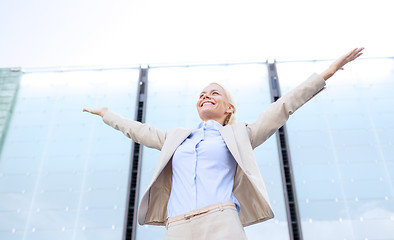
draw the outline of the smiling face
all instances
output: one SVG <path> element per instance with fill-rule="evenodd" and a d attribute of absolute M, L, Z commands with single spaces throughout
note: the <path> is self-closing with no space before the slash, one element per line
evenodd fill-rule
<path fill-rule="evenodd" d="M 225 120 L 229 114 L 233 112 L 233 106 L 229 102 L 225 92 L 223 88 L 216 84 L 211 84 L 204 88 L 204 89 L 200 94 L 199 100 L 197 102 L 197 110 L 200 117 L 203 121 L 214 120 L 218 122 L 223 125 Z"/>

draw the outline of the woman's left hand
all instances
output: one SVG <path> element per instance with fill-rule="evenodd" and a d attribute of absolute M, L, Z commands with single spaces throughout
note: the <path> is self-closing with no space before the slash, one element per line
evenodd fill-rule
<path fill-rule="evenodd" d="M 344 70 L 344 65 L 354 60 L 363 54 L 362 51 L 365 49 L 363 48 L 356 48 L 354 49 L 345 55 L 341 57 L 332 63 L 328 69 L 321 74 L 322 77 L 326 80 L 327 80 L 332 76 L 339 70 Z"/>

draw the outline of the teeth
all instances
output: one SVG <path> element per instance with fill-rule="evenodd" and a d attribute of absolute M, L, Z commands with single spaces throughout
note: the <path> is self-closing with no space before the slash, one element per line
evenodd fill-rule
<path fill-rule="evenodd" d="M 209 102 L 205 102 L 201 105 L 203 106 L 207 104 L 213 105 L 213 103 Z"/>

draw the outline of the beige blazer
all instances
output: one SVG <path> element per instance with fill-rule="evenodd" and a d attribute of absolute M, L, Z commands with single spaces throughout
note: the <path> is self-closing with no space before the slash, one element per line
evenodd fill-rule
<path fill-rule="evenodd" d="M 256 121 L 250 124 L 241 122 L 223 127 L 220 132 L 230 151 L 238 164 L 235 176 L 233 192 L 240 204 L 240 211 L 239 216 L 244 227 L 273 218 L 274 214 L 271 208 L 265 185 L 254 156 L 253 149 L 261 144 L 286 122 L 291 114 L 324 88 L 326 82 L 319 74 L 314 74 L 304 82 L 269 106 L 265 111 L 261 113 Z M 169 199 L 172 183 L 172 168 L 171 159 L 176 149 L 191 133 L 192 129 L 176 128 L 167 132 L 155 128 L 150 125 L 127 119 L 108 111 L 103 117 L 105 123 L 123 132 L 126 136 L 139 143 L 151 148 L 162 150 L 149 187 L 143 195 L 139 206 L 138 219 L 139 224 L 165 225 L 167 214 L 167 204 Z"/>

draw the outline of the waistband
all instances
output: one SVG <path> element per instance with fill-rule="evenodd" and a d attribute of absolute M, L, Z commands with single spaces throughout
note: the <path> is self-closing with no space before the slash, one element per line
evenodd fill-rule
<path fill-rule="evenodd" d="M 167 225 L 171 223 L 176 222 L 182 220 L 187 220 L 193 217 L 201 215 L 209 212 L 213 210 L 220 209 L 226 206 L 236 207 L 236 205 L 232 202 L 225 202 L 223 203 L 215 204 L 211 205 L 198 209 L 194 210 L 183 215 L 176 216 L 168 219 L 167 221 Z"/>

